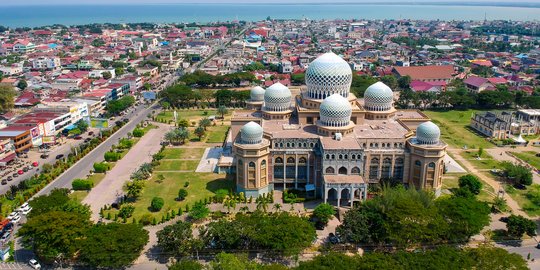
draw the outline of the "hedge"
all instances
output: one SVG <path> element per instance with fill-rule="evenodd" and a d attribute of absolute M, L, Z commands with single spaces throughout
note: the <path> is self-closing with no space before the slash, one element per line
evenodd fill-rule
<path fill-rule="evenodd" d="M 75 190 L 90 190 L 93 188 L 94 184 L 91 180 L 81 179 L 74 179 L 72 183 L 72 189 Z"/>
<path fill-rule="evenodd" d="M 108 162 L 114 162 L 118 161 L 121 157 L 121 155 L 120 153 L 112 152 L 109 151 L 104 154 L 104 159 Z"/>
<path fill-rule="evenodd" d="M 110 165 L 106 163 L 100 162 L 102 163 L 94 163 L 93 167 L 95 172 L 98 173 L 104 173 L 108 170 L 110 169 Z"/>
<path fill-rule="evenodd" d="M 132 135 L 135 137 L 142 137 L 144 134 L 144 130 L 137 128 L 133 130 Z"/>

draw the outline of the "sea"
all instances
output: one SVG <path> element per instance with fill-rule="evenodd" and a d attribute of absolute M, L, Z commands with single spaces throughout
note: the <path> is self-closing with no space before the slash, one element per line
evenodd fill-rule
<path fill-rule="evenodd" d="M 158 23 L 223 22 L 239 20 L 252 21 L 264 20 L 268 17 L 275 19 L 391 19 L 442 20 L 495 20 L 540 21 L 540 8 L 536 7 L 465 6 L 449 5 L 400 5 L 362 4 L 329 4 L 189 4 L 105 5 L 53 5 L 31 6 L 0 6 L 0 25 L 12 27 L 32 27 L 56 24 L 75 25 L 94 23 L 118 23 L 147 22 Z"/>

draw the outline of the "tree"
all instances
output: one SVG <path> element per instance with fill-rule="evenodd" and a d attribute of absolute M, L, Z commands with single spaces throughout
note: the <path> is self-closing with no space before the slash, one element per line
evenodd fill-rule
<path fill-rule="evenodd" d="M 28 86 L 27 82 L 25 81 L 27 80 L 22 79 L 18 81 L 17 86 L 19 89 L 23 90 L 27 88 Z"/>
<path fill-rule="evenodd" d="M 212 123 L 212 121 L 211 120 L 207 118 L 202 118 L 204 119 L 200 119 L 198 125 L 199 123 L 199 126 L 204 128 L 204 130 L 207 130 L 207 126 L 208 128 Z"/>
<path fill-rule="evenodd" d="M 144 181 L 145 180 L 132 180 L 134 181 L 129 181 L 127 182 L 125 187 L 127 196 L 132 199 L 137 199 L 140 195 L 141 194 L 145 184 Z"/>
<path fill-rule="evenodd" d="M 87 122 L 82 119 L 81 119 L 75 123 L 76 128 L 77 128 L 82 132 L 86 132 L 89 126 Z"/>
<path fill-rule="evenodd" d="M 108 224 L 98 224 L 93 226 L 86 234 L 86 238 L 79 240 L 80 249 L 78 259 L 85 265 L 94 268 L 110 268 L 119 269 L 129 266 L 134 260 L 138 258 L 142 250 L 149 240 L 149 236 L 147 231 L 143 229 L 141 225 L 135 224 L 128 224 L 110 223 Z"/>
<path fill-rule="evenodd" d="M 120 209 L 118 215 L 119 217 L 124 218 L 128 218 L 132 216 L 134 212 L 135 208 L 133 205 L 129 204 L 123 204 Z"/>
<path fill-rule="evenodd" d="M 222 252 L 215 256 L 215 258 L 210 264 L 211 269 L 220 270 L 231 270 L 246 269 L 244 270 L 251 269 L 259 269 L 258 264 L 255 262 L 249 260 L 246 255 L 239 255 L 229 254 Z"/>
<path fill-rule="evenodd" d="M 411 77 L 407 75 L 408 76 L 403 76 L 398 79 L 398 84 L 399 88 L 404 89 L 408 89 L 410 86 L 411 81 Z"/>
<path fill-rule="evenodd" d="M 192 209 L 190 210 L 188 215 L 191 219 L 196 220 L 200 220 L 205 218 L 209 215 L 210 211 L 207 206 L 204 203 L 198 202 L 194 204 Z"/>
<path fill-rule="evenodd" d="M 470 269 L 495 269 L 499 270 L 508 269 L 515 269 L 513 270 L 522 269 L 529 269 L 525 260 L 518 254 L 514 253 L 510 253 L 504 249 L 484 246 L 479 247 L 467 249 L 466 254 L 471 258 L 474 263 Z"/>
<path fill-rule="evenodd" d="M 482 184 L 479 179 L 479 178 L 474 175 L 470 174 L 466 174 L 468 175 L 464 175 L 459 178 L 459 187 L 462 188 L 466 188 L 472 193 L 475 195 L 479 194 L 482 188 Z"/>
<path fill-rule="evenodd" d="M 536 235 L 536 223 L 532 220 L 531 220 L 519 215 L 512 215 L 508 218 L 507 225 L 506 223 L 508 235 L 518 238 L 522 237 L 525 232 L 527 235 L 532 237 Z"/>
<path fill-rule="evenodd" d="M 194 131 L 194 134 L 198 137 L 199 141 L 200 141 L 203 136 L 204 136 L 206 132 L 204 128 L 201 126 L 197 127 Z"/>
<path fill-rule="evenodd" d="M 453 197 L 440 198 L 435 202 L 440 214 L 448 224 L 448 232 L 442 237 L 452 243 L 459 242 L 466 242 L 472 236 L 479 233 L 485 226 L 489 225 L 490 219 L 490 209 L 487 203 L 478 201 L 474 196 L 466 197 L 451 196 Z"/>
<path fill-rule="evenodd" d="M 395 76 L 391 75 L 386 75 L 382 77 L 381 76 L 381 81 L 385 84 L 392 89 L 396 89 L 398 85 L 398 81 Z"/>
<path fill-rule="evenodd" d="M 325 226 L 332 217 L 334 216 L 335 212 L 334 207 L 327 203 L 322 203 L 317 206 L 314 210 L 312 216 L 320 222 Z"/>
<path fill-rule="evenodd" d="M 179 221 L 177 223 L 170 225 L 165 226 L 162 230 L 157 232 L 158 246 L 162 248 L 164 252 L 169 253 L 173 256 L 180 256 L 187 255 L 192 249 L 192 245 L 194 240 L 192 233 L 191 224 L 187 222 Z"/>
<path fill-rule="evenodd" d="M 15 99 L 17 93 L 11 85 L 0 84 L 0 113 L 4 113 L 9 111 L 14 107 Z"/>
<path fill-rule="evenodd" d="M 182 188 L 181 188 L 178 193 L 178 200 L 182 201 L 183 200 L 187 197 L 188 193 L 188 191 L 186 189 Z"/>
<path fill-rule="evenodd" d="M 178 127 L 183 128 L 184 128 L 184 129 L 189 127 L 189 121 L 186 119 L 180 119 L 178 122 Z"/>
<path fill-rule="evenodd" d="M 32 207 L 32 211 L 28 214 L 28 218 L 29 218 L 50 212 L 55 211 L 61 211 L 74 213 L 79 215 L 84 218 L 90 218 L 90 210 L 88 205 L 84 205 L 77 201 L 71 200 L 69 197 L 69 189 L 54 189 L 48 195 L 36 196 L 33 200 L 29 201 L 29 205 Z"/>
<path fill-rule="evenodd" d="M 151 207 L 152 211 L 160 211 L 162 208 L 164 204 L 164 202 L 163 198 L 159 197 L 154 197 L 151 202 Z"/>
<path fill-rule="evenodd" d="M 100 47 L 105 45 L 105 41 L 102 39 L 94 39 L 91 44 L 92 46 L 96 47 Z"/>
<path fill-rule="evenodd" d="M 222 120 L 224 117 L 224 115 L 228 113 L 228 109 L 223 105 L 222 105 L 218 107 L 217 111 L 221 116 Z"/>
<path fill-rule="evenodd" d="M 178 261 L 170 266 L 169 265 L 168 270 L 203 270 L 203 265 L 198 262 L 199 261 L 191 260 L 184 259 L 179 261 Z"/>
<path fill-rule="evenodd" d="M 108 80 L 112 78 L 112 76 L 111 72 L 107 71 L 103 72 L 101 74 L 103 78 L 103 79 Z"/>
<path fill-rule="evenodd" d="M 501 163 L 501 168 L 502 166 L 503 170 L 505 176 L 513 181 L 515 185 L 531 185 L 532 183 L 532 174 L 529 168 L 528 168 L 524 166 L 514 164 L 506 161 Z"/>
<path fill-rule="evenodd" d="M 63 261 L 70 260 L 75 254 L 77 250 L 75 242 L 85 235 L 90 226 L 90 222 L 88 217 L 73 213 L 53 210 L 49 212 L 33 216 L 25 222 L 16 234 L 22 238 L 23 244 L 27 249 L 32 249 L 37 256 L 42 260 L 46 262 Z"/>

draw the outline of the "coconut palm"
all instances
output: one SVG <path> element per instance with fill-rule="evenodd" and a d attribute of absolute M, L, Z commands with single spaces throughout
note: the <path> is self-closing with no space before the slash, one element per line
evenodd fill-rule
<path fill-rule="evenodd" d="M 281 204 L 277 203 L 273 205 L 273 209 L 277 212 L 279 212 L 282 206 Z"/>
<path fill-rule="evenodd" d="M 178 140 L 181 140 L 184 145 L 185 141 L 185 140 L 189 138 L 189 132 L 187 128 L 183 127 L 176 130 L 176 132 Z"/>

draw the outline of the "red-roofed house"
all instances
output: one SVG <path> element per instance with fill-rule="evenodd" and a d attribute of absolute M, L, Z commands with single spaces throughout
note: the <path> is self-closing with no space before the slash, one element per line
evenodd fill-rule
<path fill-rule="evenodd" d="M 455 71 L 453 65 L 431 65 L 427 66 L 407 66 L 409 67 L 395 66 L 393 69 L 393 73 L 398 77 L 409 76 L 412 82 L 414 80 L 429 82 L 434 81 L 443 81 L 448 83 L 453 77 Z"/>
<path fill-rule="evenodd" d="M 485 90 L 494 90 L 495 88 L 493 84 L 488 80 L 488 79 L 480 77 L 472 76 L 463 81 L 466 86 L 470 92 L 478 93 Z"/>

